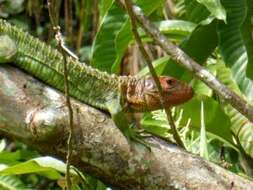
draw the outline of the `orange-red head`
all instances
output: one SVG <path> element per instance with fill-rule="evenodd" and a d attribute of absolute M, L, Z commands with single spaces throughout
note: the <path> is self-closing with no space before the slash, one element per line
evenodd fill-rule
<path fill-rule="evenodd" d="M 158 90 L 154 81 L 152 77 L 147 77 L 142 79 L 141 79 L 134 83 L 129 83 L 127 90 L 127 101 L 131 109 L 138 112 L 147 111 L 151 111 L 163 108 L 162 107 L 160 101 L 160 96 Z M 159 79 L 162 89 L 162 94 L 164 98 L 165 102 L 165 106 L 166 108 L 174 106 L 179 105 L 189 100 L 193 97 L 193 90 L 191 86 L 184 82 L 168 76 L 160 76 Z"/>

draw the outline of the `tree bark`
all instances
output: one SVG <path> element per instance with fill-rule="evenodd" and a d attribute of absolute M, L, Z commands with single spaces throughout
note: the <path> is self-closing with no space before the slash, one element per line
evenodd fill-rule
<path fill-rule="evenodd" d="M 107 114 L 93 108 L 89 106 L 72 99 L 74 114 L 73 155 L 71 163 L 79 169 L 84 172 L 99 178 L 106 183 L 125 189 L 146 189 L 150 190 L 163 189 L 204 189 L 224 190 L 231 189 L 242 189 L 249 190 L 253 189 L 253 183 L 197 156 L 191 154 L 184 151 L 173 145 L 169 145 L 161 140 L 154 138 L 147 139 L 151 144 L 151 151 L 139 144 L 133 143 L 129 143 L 121 133 Z M 66 98 L 61 93 L 45 85 L 28 75 L 10 66 L 0 67 L 0 132 L 5 136 L 17 139 L 27 144 L 32 146 L 44 154 L 50 155 L 64 160 L 67 150 L 68 125 L 67 109 L 64 103 Z"/>

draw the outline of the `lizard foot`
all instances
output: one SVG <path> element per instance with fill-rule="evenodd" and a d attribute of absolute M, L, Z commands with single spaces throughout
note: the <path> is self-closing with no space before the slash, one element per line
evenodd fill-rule
<path fill-rule="evenodd" d="M 145 138 L 152 137 L 152 135 L 144 129 L 138 129 L 140 128 L 134 130 L 140 135 L 140 136 Z M 132 128 L 133 128 L 132 124 L 131 127 Z"/>
<path fill-rule="evenodd" d="M 143 145 L 151 151 L 151 144 L 144 140 L 145 137 L 149 137 L 147 135 L 143 133 L 143 130 L 141 130 L 137 129 L 132 126 L 130 127 L 129 127 L 127 131 L 124 132 L 126 133 L 124 133 L 128 139 Z"/>

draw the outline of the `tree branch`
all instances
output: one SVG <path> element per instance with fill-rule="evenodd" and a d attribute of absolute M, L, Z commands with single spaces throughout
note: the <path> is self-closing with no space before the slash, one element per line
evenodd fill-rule
<path fill-rule="evenodd" d="M 125 138 L 107 115 L 93 108 L 72 99 L 74 115 L 73 150 L 72 164 L 84 172 L 100 178 L 106 183 L 120 187 L 122 189 L 184 189 L 213 189 L 217 190 L 226 189 L 253 189 L 253 183 L 202 159 L 157 139 L 148 139 L 153 145 L 150 151 L 138 144 L 129 144 Z M 67 108 L 64 106 L 65 99 L 63 94 L 46 86 L 29 76 L 12 67 L 0 67 L 0 130 L 1 134 L 10 137 L 17 139 L 35 148 L 45 154 L 54 156 L 64 160 L 67 150 L 68 126 Z"/>
<path fill-rule="evenodd" d="M 235 108 L 252 122 L 253 122 L 253 106 L 228 88 L 217 79 L 216 79 L 214 75 L 210 73 L 210 72 L 200 65 L 190 57 L 182 50 L 176 45 L 169 41 L 167 37 L 160 33 L 156 26 L 151 23 L 149 19 L 145 16 L 140 7 L 136 6 L 133 6 L 134 15 L 137 19 L 141 26 L 153 39 L 168 55 L 180 65 L 186 69 L 190 71 L 198 78 L 206 84 L 212 89 L 221 97 Z M 123 0 L 117 0 L 123 6 L 125 6 Z"/>

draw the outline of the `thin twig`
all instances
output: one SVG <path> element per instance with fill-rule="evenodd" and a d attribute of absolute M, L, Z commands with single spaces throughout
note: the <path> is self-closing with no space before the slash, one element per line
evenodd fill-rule
<path fill-rule="evenodd" d="M 227 102 L 229 103 L 252 122 L 253 122 L 253 106 L 248 102 L 234 92 L 232 91 L 223 84 L 212 74 L 202 66 L 195 61 L 176 45 L 169 41 L 166 36 L 162 35 L 155 25 L 151 23 L 151 22 L 144 14 L 140 7 L 134 5 L 133 12 L 138 21 L 140 25 L 152 38 L 168 55 L 180 65 L 191 72 L 208 86 L 212 89 Z M 123 0 L 118 0 L 119 3 L 124 6 Z"/>
<path fill-rule="evenodd" d="M 69 54 L 70 51 L 65 47 L 64 43 L 59 26 L 57 26 L 57 21 L 54 19 L 56 18 L 53 11 L 53 6 L 52 8 L 50 0 L 48 0 L 48 5 L 49 15 L 55 31 L 55 36 L 56 40 L 58 43 L 58 47 L 63 57 L 64 71 L 64 88 L 65 92 L 66 104 L 68 108 L 69 118 L 69 134 L 67 142 L 67 147 L 66 166 L 66 174 L 67 190 L 71 190 L 70 168 L 70 167 L 72 152 L 72 145 L 73 125 L 73 111 L 70 100 L 69 89 L 68 76 L 68 72 L 67 57 L 70 53 Z"/>
<path fill-rule="evenodd" d="M 145 49 L 142 43 L 142 41 L 138 33 L 137 28 L 136 19 L 135 17 L 132 9 L 133 7 L 131 0 L 125 0 L 126 7 L 131 20 L 132 26 L 132 31 L 133 33 L 140 50 L 143 56 L 146 61 L 149 68 L 151 74 L 154 80 L 158 90 L 160 97 L 160 102 L 163 108 L 165 108 L 165 110 L 167 116 L 167 120 L 168 120 L 171 127 L 173 136 L 178 145 L 185 149 L 185 147 L 178 133 L 171 114 L 171 110 L 170 109 L 166 109 L 165 106 L 165 102 L 164 97 L 162 91 L 163 91 L 158 77 L 156 73 L 152 64 L 152 61 Z"/>
<path fill-rule="evenodd" d="M 77 35 L 76 46 L 76 52 L 80 53 L 79 52 L 79 51 L 81 47 L 83 38 L 84 24 L 85 23 L 87 18 L 86 17 L 85 2 L 84 0 L 81 0 L 80 5 L 79 21 L 79 26 Z"/>
<path fill-rule="evenodd" d="M 73 33 L 72 27 L 73 29 L 72 16 L 72 0 L 64 0 L 64 12 L 65 16 L 64 14 L 65 18 L 65 29 L 67 33 L 67 36 L 71 43 L 73 41 L 73 37 L 72 33 Z"/>
<path fill-rule="evenodd" d="M 99 22 L 99 5 L 98 7 L 99 3 L 98 0 L 94 0 L 93 2 L 92 15 L 93 15 L 92 18 L 92 27 L 91 38 L 94 39 L 98 30 Z"/>

